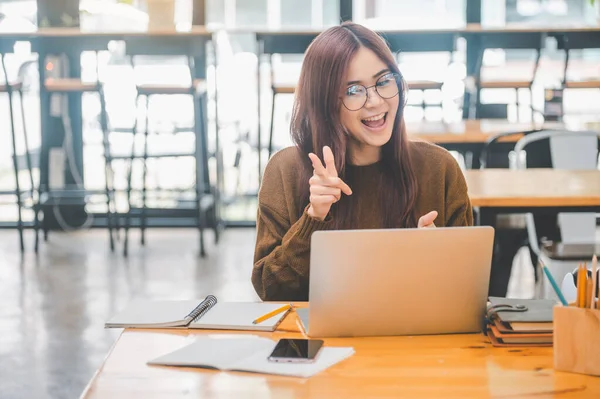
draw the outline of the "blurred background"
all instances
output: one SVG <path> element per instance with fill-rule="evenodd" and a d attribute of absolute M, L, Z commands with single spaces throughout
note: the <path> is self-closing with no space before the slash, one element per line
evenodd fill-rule
<path fill-rule="evenodd" d="M 494 194 L 512 196 L 511 176 L 499 183 L 479 169 L 513 169 L 525 158 L 527 167 L 573 169 L 583 165 L 598 172 L 597 133 L 600 129 L 600 2 L 585 0 L 0 0 L 0 304 L 0 398 L 77 398 L 101 364 L 120 331 L 103 329 L 104 322 L 134 297 L 187 299 L 213 294 L 226 301 L 258 301 L 250 280 L 256 233 L 257 195 L 265 165 L 272 153 L 290 145 L 289 127 L 295 88 L 307 45 L 320 31 L 350 19 L 380 32 L 390 45 L 410 88 L 405 116 L 409 138 L 429 140 L 450 150 L 468 177 Z M 567 256 L 569 261 L 554 269 L 558 280 L 573 268 L 573 259 L 586 260 L 598 249 L 599 178 L 563 170 L 567 184 L 557 188 L 555 178 L 531 179 L 514 190 L 538 189 L 543 194 L 524 197 L 545 200 L 568 188 L 585 203 L 583 218 L 575 219 L 574 235 L 554 233 L 561 225 L 546 214 L 532 222 L 503 208 L 486 220 L 476 208 L 477 223 L 497 226 L 490 292 L 499 296 L 526 298 L 551 295 L 540 290 L 535 274 L 538 256 Z M 570 142 L 556 162 L 548 145 L 517 154 L 514 145 L 529 134 L 551 128 L 567 134 L 587 130 L 589 140 Z M 539 203 L 519 210 L 531 213 Z"/>
<path fill-rule="evenodd" d="M 215 53 L 208 53 L 206 76 L 208 80 L 208 138 L 215 138 L 215 86 L 219 93 L 219 137 L 223 153 L 222 218 L 227 225 L 252 225 L 256 214 L 256 194 L 258 187 L 257 120 L 256 88 L 257 46 L 254 31 L 278 29 L 295 30 L 317 30 L 340 23 L 340 2 L 331 0 L 206 0 L 206 27 L 217 32 L 213 43 L 219 47 Z M 136 82 L 168 81 L 174 83 L 183 83 L 190 78 L 184 56 L 139 57 L 133 69 L 119 41 L 113 41 L 105 51 L 95 52 L 83 51 L 81 55 L 81 77 L 93 82 L 98 72 L 105 86 L 108 117 L 112 131 L 131 132 L 136 112 Z M 427 92 L 425 102 L 443 103 L 444 107 L 428 107 L 425 113 L 420 106 L 424 95 L 421 91 L 411 92 L 406 116 L 407 120 L 461 120 L 466 73 L 464 39 L 459 39 L 450 64 L 446 53 L 411 53 L 402 57 L 401 70 L 410 79 L 444 79 L 444 90 Z M 426 0 L 419 2 L 404 0 L 352 0 L 353 20 L 379 30 L 400 29 L 460 28 L 466 25 L 466 0 Z M 586 0 L 481 0 L 481 25 L 488 27 L 500 27 L 515 23 L 527 26 L 560 26 L 597 24 L 598 8 Z M 148 7 L 145 1 L 83 0 L 79 3 L 81 29 L 88 31 L 145 31 L 148 23 Z M 25 88 L 26 118 L 30 149 L 35 159 L 40 150 L 39 79 L 37 57 L 28 42 L 20 42 L 5 58 L 9 75 L 22 77 Z M 152 144 L 158 147 L 168 146 L 171 151 L 186 151 L 194 141 L 183 132 L 193 122 L 193 106 L 185 96 L 153 97 L 148 122 L 152 129 L 182 132 L 174 142 L 168 135 Z M 88 93 L 83 96 L 83 151 L 85 188 L 100 189 L 104 186 L 104 163 L 99 122 L 100 105 L 97 96 Z M 540 109 L 544 106 L 543 89 L 560 85 L 565 54 L 556 45 L 549 37 L 537 73 L 532 103 Z M 33 0 L 0 0 L 0 32 L 30 32 L 37 30 L 37 2 Z M 514 74 L 530 75 L 535 54 L 528 50 L 486 49 L 484 65 L 492 79 L 507 73 L 503 66 L 510 65 Z M 193 170 L 188 159 L 165 159 L 157 161 L 148 177 L 153 184 L 184 188 L 193 184 Z M 289 144 L 289 121 L 293 95 L 277 96 L 274 118 L 274 146 L 280 148 Z M 600 91 L 590 89 L 565 92 L 566 113 L 597 114 Z M 302 60 L 302 54 L 274 57 L 276 79 L 292 83 L 297 78 Z M 0 190 L 14 189 L 10 150 L 10 137 L 4 134 L 0 138 Z M 588 49 L 571 54 L 571 60 L 580 74 L 598 74 L 599 49 Z M 481 91 L 481 102 L 509 103 L 508 114 L 509 120 L 517 120 L 513 89 Z M 174 0 L 176 29 L 185 30 L 192 26 L 192 0 Z M 17 220 L 16 204 L 7 204 L 0 208 L 0 222 L 9 225 Z M 127 154 L 131 147 L 126 136 L 116 137 L 111 143 L 115 153 Z M 263 95 L 261 116 L 267 131 L 270 122 L 271 96 Z M 0 123 L 5 130 L 9 121 L 6 96 L 0 96 Z M 526 112 L 532 100 L 526 92 L 521 91 L 522 120 L 532 117 Z M 270 91 L 268 65 L 263 63 L 263 93 Z M 127 209 L 126 198 L 117 194 L 117 208 L 123 212 Z M 103 212 L 102 206 L 89 205 L 89 212 Z M 115 165 L 117 180 L 125 171 Z M 32 212 L 25 212 L 26 221 L 33 220 Z"/>

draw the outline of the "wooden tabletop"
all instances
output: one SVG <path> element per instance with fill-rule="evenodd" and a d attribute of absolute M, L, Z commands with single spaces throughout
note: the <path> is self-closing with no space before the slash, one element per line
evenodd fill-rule
<path fill-rule="evenodd" d="M 492 136 L 501 133 L 513 132 L 518 133 L 544 128 L 549 129 L 558 129 L 565 125 L 558 123 L 517 123 L 500 120 L 467 120 L 455 123 L 429 122 L 410 122 L 406 124 L 406 131 L 409 138 L 424 140 L 439 144 L 474 143 L 484 143 Z M 515 134 L 501 139 L 500 142 L 515 142 L 522 138 L 522 135 Z"/>
<path fill-rule="evenodd" d="M 61 27 L 41 28 L 35 31 L 29 32 L 18 32 L 13 33 L 7 32 L 0 32 L 0 37 L 11 37 L 15 36 L 23 39 L 46 38 L 88 37 L 144 37 L 165 36 L 169 37 L 173 36 L 177 37 L 198 36 L 210 36 L 212 33 L 203 26 L 194 26 L 188 30 L 162 29 L 156 29 L 140 31 L 101 31 L 87 30 L 76 27 Z"/>
<path fill-rule="evenodd" d="M 434 28 L 417 29 L 413 27 L 375 28 L 375 30 L 383 34 L 418 34 L 441 33 L 469 34 L 486 33 L 509 33 L 532 32 L 550 33 L 555 32 L 563 33 L 574 32 L 600 32 L 600 25 L 588 25 L 580 24 L 541 26 L 518 24 L 507 24 L 503 26 L 486 26 L 479 24 L 469 24 L 461 26 L 453 26 Z M 188 31 L 177 31 L 173 29 L 142 31 L 102 32 L 82 30 L 78 27 L 61 27 L 41 28 L 32 32 L 0 32 L 0 37 L 58 37 L 81 36 L 120 36 L 124 35 L 151 36 L 177 36 L 210 34 L 222 29 L 209 29 L 204 26 L 193 26 Z M 262 35 L 317 35 L 327 28 L 319 29 L 310 28 L 304 29 L 272 29 L 259 26 L 229 29 L 224 30 L 232 34 L 241 33 L 248 33 Z"/>
<path fill-rule="evenodd" d="M 472 205 L 483 207 L 527 207 L 572 206 L 600 206 L 600 171 L 594 170 L 566 170 L 544 169 L 510 170 L 504 169 L 487 169 L 483 170 L 465 170 L 465 176 Z"/>
<path fill-rule="evenodd" d="M 150 360 L 191 343 L 194 337 L 203 334 L 245 334 L 226 332 L 190 332 L 186 330 L 125 330 L 83 393 L 83 398 L 231 398 L 392 398 L 402 397 L 421 398 L 542 398 L 558 396 L 565 398 L 600 397 L 600 378 L 554 371 L 552 348 L 493 348 L 482 334 L 462 335 L 325 339 L 326 346 L 351 346 L 356 350 L 354 355 L 313 377 L 306 379 L 237 372 L 222 372 L 213 370 L 151 366 L 145 364 Z M 301 337 L 295 313 L 290 313 L 275 334 L 256 333 L 276 340 L 285 337 Z"/>
<path fill-rule="evenodd" d="M 591 25 L 585 24 L 559 24 L 542 26 L 544 25 L 537 25 L 513 23 L 510 23 L 503 26 L 487 26 L 479 24 L 468 24 L 460 31 L 463 33 L 522 33 L 533 32 L 548 33 L 559 32 L 563 33 L 576 32 L 600 32 L 600 25 L 596 24 Z"/>

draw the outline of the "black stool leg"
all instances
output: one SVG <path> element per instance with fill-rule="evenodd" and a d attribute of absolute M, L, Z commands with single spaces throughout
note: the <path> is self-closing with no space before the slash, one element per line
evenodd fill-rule
<path fill-rule="evenodd" d="M 422 99 L 421 104 L 423 115 L 423 119 L 426 119 L 426 109 L 425 90 L 422 90 Z"/>
<path fill-rule="evenodd" d="M 274 129 L 275 109 L 275 105 L 276 95 L 275 91 L 273 91 L 272 102 L 271 114 L 270 131 L 269 135 L 268 152 L 268 157 L 270 158 L 272 154 L 273 150 L 273 141 Z"/>
<path fill-rule="evenodd" d="M 144 138 L 143 163 L 142 192 L 142 202 L 141 221 L 140 225 L 141 229 L 141 246 L 145 245 L 145 231 L 146 229 L 147 205 L 146 201 L 147 197 L 147 189 L 146 185 L 147 173 L 148 144 L 149 128 L 148 124 L 149 122 L 149 95 L 145 95 L 145 115 Z"/>
<path fill-rule="evenodd" d="M 35 245 L 34 250 L 37 255 L 39 248 L 39 232 L 40 228 L 39 215 L 39 209 L 35 204 L 34 207 L 34 221 L 35 241 Z"/>
<path fill-rule="evenodd" d="M 517 120 L 519 123 L 520 119 L 520 111 L 519 94 L 519 89 L 517 88 L 515 88 L 516 98 L 516 110 Z"/>
<path fill-rule="evenodd" d="M 193 98 L 194 104 L 194 128 L 196 144 L 195 159 L 196 165 L 195 184 L 196 190 L 197 226 L 199 233 L 200 257 L 206 257 L 204 238 L 204 228 L 206 224 L 205 217 L 205 213 L 202 207 L 202 200 L 205 193 L 205 180 L 204 167 L 205 145 L 204 134 L 206 133 L 204 129 L 204 97 L 202 94 Z"/>
<path fill-rule="evenodd" d="M 16 137 L 16 133 L 14 120 L 13 93 L 12 89 L 7 81 L 8 92 L 9 108 L 11 129 L 12 145 L 13 152 L 12 156 L 16 188 L 16 192 L 18 211 L 18 222 L 17 226 L 19 235 L 21 252 L 24 252 L 23 224 L 22 215 L 22 198 L 19 180 L 19 171 L 17 159 Z"/>
<path fill-rule="evenodd" d="M 132 179 L 133 165 L 135 154 L 135 143 L 139 126 L 139 120 L 138 122 L 137 111 L 134 119 L 134 125 L 132 131 L 132 142 L 129 163 L 128 167 L 127 188 L 126 192 L 127 194 L 128 209 L 125 215 L 124 230 L 124 236 L 123 251 L 125 258 L 128 254 L 128 234 L 132 215 L 132 204 L 131 200 L 132 184 Z M 137 110 L 140 96 L 141 95 L 137 94 L 135 102 L 135 109 Z"/>
<path fill-rule="evenodd" d="M 103 88 L 99 87 L 98 93 L 99 93 L 101 107 L 100 116 L 100 123 L 102 132 L 105 162 L 105 190 L 107 211 L 106 215 L 109 234 L 110 249 L 113 253 L 115 248 L 113 233 L 113 212 L 111 208 L 113 200 L 113 191 L 112 187 L 113 183 L 112 158 L 111 158 L 107 117 L 106 112 L 106 106 Z"/>
<path fill-rule="evenodd" d="M 31 196 L 33 200 L 34 195 L 35 187 L 33 176 L 33 170 L 30 151 L 28 141 L 28 134 L 26 126 L 26 122 L 24 104 L 24 100 L 23 91 L 19 89 L 20 106 L 22 121 L 23 134 L 25 150 L 26 159 L 30 180 L 31 190 Z"/>

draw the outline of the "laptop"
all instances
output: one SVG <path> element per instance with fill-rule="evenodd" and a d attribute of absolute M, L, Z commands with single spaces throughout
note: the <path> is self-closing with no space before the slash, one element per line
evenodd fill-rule
<path fill-rule="evenodd" d="M 466 333 L 480 332 L 487 302 L 494 236 L 494 228 L 487 226 L 415 229 L 316 231 L 311 238 L 309 298 L 308 318 L 302 317 L 307 335 L 313 337 L 379 336 Z"/>

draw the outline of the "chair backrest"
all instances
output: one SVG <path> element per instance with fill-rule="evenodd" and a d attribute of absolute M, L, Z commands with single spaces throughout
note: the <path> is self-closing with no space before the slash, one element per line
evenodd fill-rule
<path fill-rule="evenodd" d="M 541 131 L 527 135 L 516 143 L 515 150 L 517 157 L 516 167 L 520 169 L 530 167 L 527 161 L 529 154 L 525 152 L 525 156 L 521 156 L 523 151 L 534 143 L 547 142 L 549 147 L 551 166 L 556 169 L 581 170 L 592 170 L 598 168 L 598 143 L 600 132 L 590 131 Z M 594 243 L 596 234 L 596 213 L 559 213 L 558 218 L 558 225 L 563 243 Z M 529 217 L 528 226 L 530 230 L 530 239 L 533 239 L 535 227 Z"/>
<path fill-rule="evenodd" d="M 491 168 L 509 168 L 511 165 L 509 155 L 514 149 L 514 143 L 510 143 L 500 142 L 500 139 L 521 134 L 526 135 L 540 131 L 538 130 L 530 130 L 532 131 L 518 132 L 506 132 L 493 135 L 486 140 L 480 154 L 480 169 Z"/>

